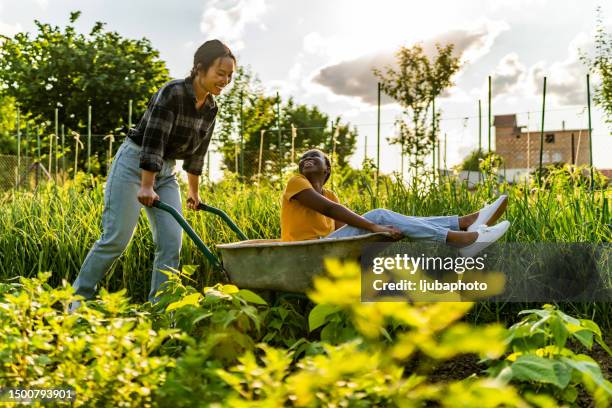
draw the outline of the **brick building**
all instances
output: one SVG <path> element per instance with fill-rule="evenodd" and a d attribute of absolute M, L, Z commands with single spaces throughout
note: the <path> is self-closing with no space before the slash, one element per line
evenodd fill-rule
<path fill-rule="evenodd" d="M 517 124 L 516 113 L 507 115 L 495 115 L 494 120 L 496 153 L 503 157 L 506 169 L 506 179 L 511 180 L 517 180 L 535 169 L 539 166 L 540 148 L 540 130 L 530 130 Z M 560 162 L 581 165 L 589 165 L 589 134 L 588 129 L 564 129 L 560 130 L 544 130 L 543 165 Z"/>

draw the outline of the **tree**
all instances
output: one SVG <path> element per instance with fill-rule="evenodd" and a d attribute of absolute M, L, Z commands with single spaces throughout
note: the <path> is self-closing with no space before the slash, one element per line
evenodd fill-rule
<path fill-rule="evenodd" d="M 588 66 L 590 71 L 594 73 L 600 77 L 601 83 L 595 87 L 594 96 L 594 102 L 603 108 L 606 114 L 606 123 L 612 127 L 612 34 L 608 33 L 603 22 L 603 14 L 600 5 L 597 9 L 597 25 L 595 37 L 595 55 L 591 58 L 581 51 L 581 60 Z"/>
<path fill-rule="evenodd" d="M 263 147 L 261 169 L 264 176 L 275 175 L 291 164 L 303 150 L 314 148 L 320 148 L 331 155 L 333 148 L 330 118 L 316 107 L 296 104 L 292 98 L 284 103 L 275 97 L 265 96 L 259 81 L 249 68 L 238 67 L 232 88 L 218 98 L 219 105 L 218 130 L 217 135 L 219 139 L 225 167 L 229 170 L 243 175 L 248 178 L 256 174 L 260 169 L 259 159 L 260 147 Z M 348 158 L 355 150 L 357 132 L 338 118 L 333 121 L 334 129 L 336 161 L 335 165 L 346 166 Z M 279 134 L 277 126 L 277 102 L 279 102 L 281 149 L 279 149 Z M 242 150 L 240 144 L 240 109 L 242 99 Z M 292 158 L 292 138 L 295 156 Z M 282 157 L 278 156 L 282 149 Z"/>
<path fill-rule="evenodd" d="M 0 95 L 0 154 L 16 154 L 16 142 L 14 136 L 16 124 L 16 109 L 14 99 L 10 97 Z"/>
<path fill-rule="evenodd" d="M 149 40 L 144 38 L 137 40 L 123 38 L 116 32 L 105 31 L 103 22 L 96 22 L 88 35 L 77 33 L 73 24 L 81 13 L 77 11 L 70 14 L 70 22 L 64 29 L 34 20 L 38 31 L 34 38 L 28 33 L 18 33 L 12 38 L 6 39 L 0 46 L 0 85 L 4 94 L 14 98 L 23 114 L 42 124 L 54 124 L 55 108 L 59 108 L 59 122 L 67 128 L 85 134 L 87 126 L 88 105 L 92 105 L 92 133 L 102 135 L 126 130 L 128 119 L 128 100 L 133 99 L 133 118 L 138 118 L 144 111 L 151 95 L 169 79 L 165 62 L 159 59 L 159 52 L 153 48 Z M 100 136 L 92 140 L 92 153 L 105 151 L 107 144 Z"/>
<path fill-rule="evenodd" d="M 455 170 L 460 171 L 470 171 L 483 172 L 492 167 L 497 169 L 502 166 L 504 161 L 502 157 L 493 152 L 487 152 L 477 149 L 471 152 L 463 161 L 462 163 L 454 167 Z"/>
<path fill-rule="evenodd" d="M 428 114 L 433 100 L 437 97 L 447 88 L 453 85 L 451 78 L 460 68 L 459 58 L 453 55 L 453 43 L 443 47 L 436 43 L 437 55 L 433 58 L 428 57 L 419 43 L 410 48 L 402 47 L 396 53 L 396 66 L 388 66 L 384 68 L 384 72 L 378 69 L 373 70 L 375 76 L 380 79 L 382 90 L 396 101 L 403 108 L 402 115 L 396 120 L 397 136 L 388 139 L 393 144 L 401 144 L 403 153 L 409 156 L 415 169 L 423 166 L 425 156 L 432 151 L 436 137 L 432 122 L 435 123 L 435 130 L 439 129 L 439 110 L 436 111 L 435 117 L 431 118 Z"/>

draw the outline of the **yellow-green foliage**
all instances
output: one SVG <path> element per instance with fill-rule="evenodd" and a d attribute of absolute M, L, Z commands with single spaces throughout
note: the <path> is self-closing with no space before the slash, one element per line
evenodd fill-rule
<path fill-rule="evenodd" d="M 309 298 L 316 303 L 308 318 L 312 330 L 287 348 L 277 337 L 283 335 L 281 322 L 293 312 L 288 306 L 270 306 L 261 296 L 230 284 L 199 288 L 182 284 L 194 270 L 186 267 L 182 274 L 172 274 L 158 304 L 133 305 L 128 302 L 123 291 L 112 294 L 103 291 L 99 300 L 87 302 L 73 314 L 66 314 L 69 302 L 75 299 L 71 286 L 64 285 L 54 288 L 45 283 L 49 273 L 33 279 L 22 278 L 19 284 L 0 284 L 0 387 L 42 388 L 74 387 L 77 397 L 74 406 L 273 407 L 287 406 L 306 407 L 414 407 L 432 405 L 447 407 L 553 407 L 575 395 L 574 382 L 558 383 L 555 391 L 545 373 L 514 365 L 526 354 L 555 360 L 575 369 L 577 381 L 585 385 L 601 407 L 610 398 L 609 383 L 602 377 L 598 365 L 587 356 L 577 356 L 557 343 L 572 335 L 588 345 L 594 339 L 604 345 L 598 327 L 588 320 L 577 320 L 548 307 L 529 311 L 524 321 L 508 330 L 498 324 L 472 325 L 462 321 L 472 303 L 360 303 L 360 270 L 358 264 L 327 260 L 328 275 L 316 278 Z M 439 383 L 429 378 L 427 368 L 463 354 L 476 354 L 492 368 L 487 372 L 463 373 L 463 379 Z M 566 322 L 567 333 L 560 329 L 556 318 Z M 550 315 L 550 328 L 538 321 Z M 336 327 L 328 332 L 329 342 L 322 337 L 327 327 Z"/>
<path fill-rule="evenodd" d="M 161 343 L 179 331 L 171 329 L 153 330 L 151 321 L 126 300 L 124 291 L 112 294 L 102 291 L 100 299 L 94 307 L 83 306 L 76 314 L 66 314 L 68 305 L 74 298 L 72 287 L 68 286 L 52 289 L 45 282 L 50 274 L 46 273 L 35 279 L 21 279 L 19 285 L 2 285 L 0 292 L 0 387 L 39 388 L 73 388 L 77 396 L 76 406 L 144 406 L 151 403 L 154 391 L 164 381 L 166 372 L 173 362 L 171 357 L 155 354 Z"/>

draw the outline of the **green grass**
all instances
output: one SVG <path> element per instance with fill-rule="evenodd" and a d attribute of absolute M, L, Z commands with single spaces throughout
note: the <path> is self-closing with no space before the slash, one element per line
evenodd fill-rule
<path fill-rule="evenodd" d="M 361 214 L 377 206 L 412 215 L 436 215 L 465 214 L 475 211 L 500 193 L 509 194 L 509 204 L 505 217 L 513 223 L 504 239 L 509 242 L 610 242 L 612 237 L 609 205 L 611 190 L 593 192 L 583 185 L 577 185 L 558 175 L 553 175 L 546 189 L 538 189 L 533 186 L 484 183 L 472 192 L 464 186 L 445 179 L 434 185 L 425 182 L 409 186 L 383 178 L 379 185 L 379 199 L 375 199 L 375 187 L 368 176 L 358 173 L 337 173 L 335 190 L 343 203 Z M 58 284 L 63 279 L 73 282 L 89 249 L 100 234 L 103 193 L 103 180 L 91 179 L 60 187 L 50 184 L 37 192 L 12 192 L 0 197 L 0 280 L 5 281 L 18 276 L 34 276 L 40 271 L 53 271 L 50 284 Z M 250 239 L 280 237 L 280 190 L 269 185 L 259 187 L 231 181 L 202 187 L 201 196 L 207 204 L 224 209 Z M 154 249 L 146 218 L 143 213 L 133 239 L 124 254 L 101 283 L 112 292 L 125 287 L 134 301 L 144 301 L 148 292 Z M 236 241 L 236 235 L 216 217 L 207 213 L 185 210 L 187 219 L 207 245 Z M 197 278 L 199 285 L 210 285 L 218 280 L 205 259 L 189 239 L 184 237 L 181 263 L 201 266 Z M 533 305 L 489 303 L 483 302 L 471 312 L 470 317 L 481 320 L 508 320 L 519 310 Z M 606 304 L 564 304 L 563 310 L 596 320 L 605 328 L 612 327 L 609 317 L 610 307 Z"/>

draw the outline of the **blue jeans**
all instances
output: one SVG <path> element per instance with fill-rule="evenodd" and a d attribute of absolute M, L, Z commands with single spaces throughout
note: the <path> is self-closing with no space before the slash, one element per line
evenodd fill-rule
<path fill-rule="evenodd" d="M 155 295 L 161 284 L 167 280 L 167 276 L 159 271 L 171 268 L 178 268 L 182 234 L 181 228 L 171 215 L 157 208 L 143 206 L 137 199 L 137 193 L 140 187 L 141 171 L 139 164 L 141 148 L 127 137 L 115 155 L 106 183 L 104 197 L 104 207 L 102 217 L 102 235 L 94 244 L 87 256 L 73 285 L 76 293 L 87 299 L 93 298 L 98 284 L 117 259 L 125 250 L 132 237 L 139 218 L 140 210 L 144 207 L 151 227 L 155 248 L 151 286 L 148 297 L 149 301 L 156 301 Z M 178 182 L 176 178 L 174 160 L 165 160 L 161 171 L 156 175 L 154 189 L 162 201 L 181 212 L 181 200 Z"/>
<path fill-rule="evenodd" d="M 379 225 L 390 225 L 399 229 L 406 237 L 416 241 L 421 240 L 442 242 L 446 242 L 446 238 L 449 230 L 460 231 L 458 215 L 448 216 L 418 217 L 412 216 L 407 216 L 385 209 L 375 209 L 364 214 L 363 217 L 372 222 Z M 342 238 L 366 234 L 371 232 L 352 226 L 346 225 L 329 234 L 324 238 Z"/>

